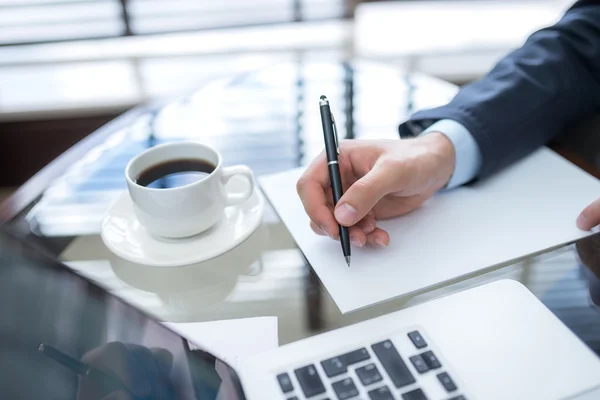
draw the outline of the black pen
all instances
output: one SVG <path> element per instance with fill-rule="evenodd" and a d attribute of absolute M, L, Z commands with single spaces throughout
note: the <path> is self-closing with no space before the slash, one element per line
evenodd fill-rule
<path fill-rule="evenodd" d="M 51 346 L 42 343 L 38 346 L 38 350 L 42 353 L 56 361 L 81 376 L 87 377 L 101 386 L 106 393 L 111 393 L 118 390 L 122 390 L 134 398 L 138 398 L 125 386 L 121 380 L 114 376 L 108 374 L 101 370 L 88 365 L 78 360 Z"/>
<path fill-rule="evenodd" d="M 337 130 L 334 117 L 330 109 L 329 102 L 325 96 L 320 96 L 320 109 L 327 159 L 329 174 L 332 187 L 334 207 L 336 206 L 343 194 L 343 189 L 339 165 L 338 161 L 339 147 L 337 134 Z M 338 224 L 340 231 L 340 238 L 343 254 L 348 265 L 350 267 L 351 257 L 349 231 L 347 227 Z"/>

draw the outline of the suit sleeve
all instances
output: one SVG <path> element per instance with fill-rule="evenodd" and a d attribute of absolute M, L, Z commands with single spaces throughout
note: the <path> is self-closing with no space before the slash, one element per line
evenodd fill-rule
<path fill-rule="evenodd" d="M 409 120 L 400 126 L 400 133 L 404 136 L 415 135 L 432 122 L 443 119 L 451 119 L 463 125 L 473 135 L 481 154 L 481 163 L 477 177 L 483 178 L 511 164 L 552 140 L 570 123 L 600 111 L 600 1 L 577 1 L 556 24 L 538 31 L 531 35 L 522 47 L 505 56 L 485 77 L 462 88 L 449 104 L 441 107 L 420 111 L 412 115 Z"/>

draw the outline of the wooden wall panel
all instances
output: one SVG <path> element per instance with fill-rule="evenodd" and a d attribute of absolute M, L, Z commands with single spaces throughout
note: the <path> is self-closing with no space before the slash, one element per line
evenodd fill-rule
<path fill-rule="evenodd" d="M 50 162 L 69 148 L 106 123 L 117 117 L 119 113 L 114 112 L 99 115 L 80 117 L 67 117 L 56 119 L 0 122 L 0 187 L 15 187 L 19 186 Z"/>

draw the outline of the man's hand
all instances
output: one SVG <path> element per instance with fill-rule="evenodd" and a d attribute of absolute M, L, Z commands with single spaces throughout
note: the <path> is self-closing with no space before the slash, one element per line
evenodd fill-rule
<path fill-rule="evenodd" d="M 597 225 L 600 224 L 600 198 L 599 198 L 586 207 L 581 213 L 577 219 L 577 225 L 580 229 L 585 230 L 590 230 Z"/>
<path fill-rule="evenodd" d="M 454 170 L 455 158 L 454 147 L 448 138 L 440 133 L 430 133 L 419 138 L 402 140 L 348 140 L 340 142 L 340 151 L 339 162 L 344 190 L 344 194 L 334 210 L 331 187 L 325 154 L 323 153 L 314 160 L 297 183 L 297 190 L 306 212 L 311 220 L 311 227 L 316 233 L 325 235 L 338 240 L 339 231 L 338 224 L 350 227 L 351 244 L 361 247 L 367 243 L 381 247 L 389 245 L 389 234 L 376 226 L 376 220 L 391 218 L 410 212 L 418 207 L 448 182 Z"/>

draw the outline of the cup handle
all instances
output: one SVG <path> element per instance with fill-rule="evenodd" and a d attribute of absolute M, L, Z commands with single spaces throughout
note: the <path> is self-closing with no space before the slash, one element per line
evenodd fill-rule
<path fill-rule="evenodd" d="M 222 171 L 221 179 L 224 185 L 226 185 L 230 178 L 236 175 L 241 175 L 247 178 L 248 184 L 247 188 L 243 192 L 239 193 L 227 193 L 227 206 L 242 204 L 252 195 L 254 188 L 254 176 L 252 170 L 248 167 L 244 165 L 237 165 L 233 166 L 223 168 Z"/>

